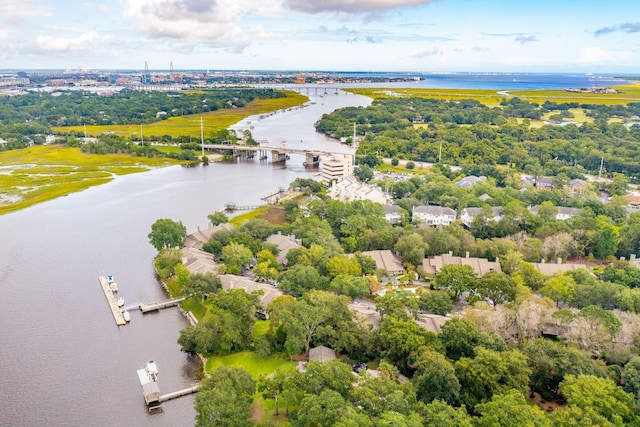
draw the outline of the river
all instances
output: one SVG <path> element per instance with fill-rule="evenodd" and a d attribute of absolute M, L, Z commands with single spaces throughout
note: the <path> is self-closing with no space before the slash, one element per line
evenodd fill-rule
<path fill-rule="evenodd" d="M 116 178 L 112 182 L 0 217 L 0 426 L 113 426 L 117 425 L 154 426 L 193 425 L 193 395 L 165 403 L 164 412 L 151 415 L 147 413 L 135 371 L 152 359 L 158 364 L 160 391 L 166 393 L 184 388 L 197 381 L 194 373 L 198 362 L 181 351 L 177 343 L 179 331 L 188 324 L 175 307 L 148 316 L 132 310 L 131 323 L 121 328 L 116 326 L 97 279 L 100 273 L 114 274 L 126 305 L 162 300 L 167 297 L 154 275 L 152 260 L 156 253 L 147 238 L 152 223 L 159 217 L 182 221 L 190 232 L 207 225 L 207 215 L 231 200 L 239 205 L 260 203 L 260 198 L 300 177 L 314 177 L 318 170 L 304 170 L 302 156 L 291 156 L 286 165 L 272 165 L 256 160 L 192 167 L 174 166 Z M 341 93 L 311 96 L 314 104 L 261 118 L 253 117 L 241 122 L 236 128 L 250 128 L 255 138 L 277 146 L 283 140 L 295 147 L 345 152 L 348 148 L 314 131 L 313 125 L 323 114 L 344 106 L 370 104 L 370 98 Z"/>

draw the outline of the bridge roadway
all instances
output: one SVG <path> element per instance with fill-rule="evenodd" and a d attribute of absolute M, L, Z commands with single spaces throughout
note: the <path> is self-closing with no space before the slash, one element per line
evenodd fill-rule
<path fill-rule="evenodd" d="M 203 144 L 203 148 L 209 150 L 226 150 L 249 151 L 262 153 L 271 152 L 272 160 L 273 163 L 283 162 L 287 160 L 288 154 L 298 154 L 305 155 L 306 159 L 304 163 L 305 166 L 309 166 L 319 164 L 321 155 L 328 156 L 341 153 L 335 153 L 327 151 L 298 149 L 294 148 L 287 148 L 284 142 L 280 147 L 260 146 L 254 146 L 235 144 Z"/>

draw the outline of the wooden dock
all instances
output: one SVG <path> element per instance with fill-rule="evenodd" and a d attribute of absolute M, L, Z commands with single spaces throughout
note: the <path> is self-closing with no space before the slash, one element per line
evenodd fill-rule
<path fill-rule="evenodd" d="M 170 307 L 176 306 L 185 299 L 185 297 L 181 297 L 161 302 L 152 303 L 148 304 L 143 302 L 140 303 L 139 307 L 142 313 L 146 313 Z"/>
<path fill-rule="evenodd" d="M 184 396 L 195 393 L 199 390 L 200 384 L 197 384 L 193 386 L 182 390 L 181 390 L 163 395 L 160 396 L 158 401 L 161 403 L 164 402 Z"/>
<path fill-rule="evenodd" d="M 115 321 L 118 326 L 127 325 L 121 310 L 119 306 L 118 308 L 117 302 L 110 285 L 106 276 L 100 274 L 99 281 L 113 315 Z"/>

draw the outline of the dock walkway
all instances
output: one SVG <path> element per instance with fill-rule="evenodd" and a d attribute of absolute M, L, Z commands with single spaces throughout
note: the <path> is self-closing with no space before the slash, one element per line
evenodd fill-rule
<path fill-rule="evenodd" d="M 162 403 L 163 402 L 174 399 L 197 392 L 199 390 L 200 384 L 197 384 L 193 386 L 182 390 L 181 390 L 163 395 L 160 396 L 158 401 Z"/>
<path fill-rule="evenodd" d="M 139 305 L 140 309 L 142 313 L 146 313 L 178 305 L 181 302 L 185 299 L 185 297 L 181 297 L 162 302 L 152 303 L 149 304 L 142 302 Z"/>
<path fill-rule="evenodd" d="M 120 307 L 118 307 L 117 302 L 110 285 L 106 276 L 100 275 L 98 279 L 102 288 L 108 303 L 113 315 L 115 321 L 118 326 L 126 325 L 126 322 L 124 318 Z"/>

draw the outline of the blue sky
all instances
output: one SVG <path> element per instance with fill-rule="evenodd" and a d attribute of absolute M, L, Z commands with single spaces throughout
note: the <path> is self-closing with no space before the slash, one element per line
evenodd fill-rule
<path fill-rule="evenodd" d="M 82 68 L 87 69 L 142 69 L 146 60 L 150 69 L 168 69 L 171 62 L 178 69 L 392 71 L 440 72 L 444 71 L 640 73 L 640 0 L 327 0 L 104 0 L 100 1 L 64 0 L 0 0 L 0 69 Z"/>

